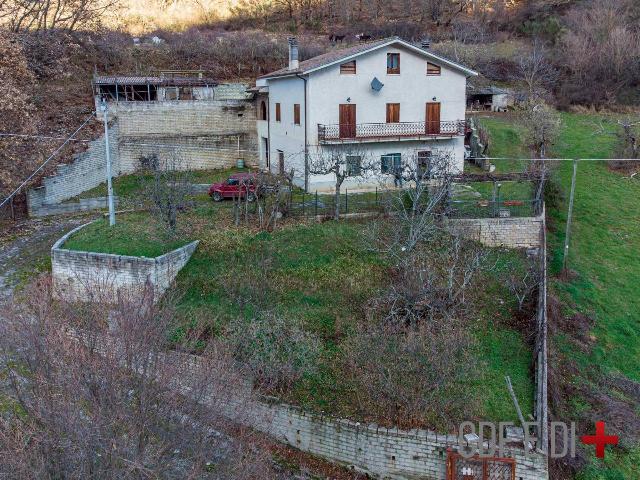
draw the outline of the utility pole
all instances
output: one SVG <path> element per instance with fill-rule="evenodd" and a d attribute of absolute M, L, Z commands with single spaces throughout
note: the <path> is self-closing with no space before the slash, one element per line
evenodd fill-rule
<path fill-rule="evenodd" d="M 101 109 L 103 113 L 105 137 L 106 159 L 107 190 L 109 214 L 109 222 L 110 226 L 115 226 L 115 215 L 113 193 L 112 181 L 111 162 L 109 142 L 108 119 L 108 109 L 106 100 L 103 98 L 101 102 Z"/>
<path fill-rule="evenodd" d="M 577 170 L 577 164 L 578 160 L 574 158 L 573 166 L 573 170 L 571 186 L 569 204 L 566 227 L 564 247 L 563 262 L 563 272 L 567 272 L 567 266 L 569 247 L 570 230 L 571 226 L 575 191 L 576 176 Z"/>

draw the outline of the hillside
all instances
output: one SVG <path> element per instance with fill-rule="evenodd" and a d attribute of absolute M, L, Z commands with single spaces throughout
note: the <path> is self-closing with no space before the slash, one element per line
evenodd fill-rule
<path fill-rule="evenodd" d="M 549 250 L 552 279 L 550 283 L 550 407 L 554 421 L 576 421 L 578 433 L 591 431 L 596 420 L 605 420 L 608 431 L 620 436 L 622 447 L 607 455 L 605 462 L 598 461 L 578 443 L 578 457 L 574 460 L 553 462 L 556 478 L 570 478 L 572 469 L 578 469 L 580 480 L 619 479 L 637 478 L 637 461 L 640 453 L 638 433 L 640 429 L 639 407 L 640 335 L 636 313 L 639 309 L 637 279 L 640 274 L 640 262 L 635 254 L 640 246 L 640 231 L 638 227 L 640 183 L 636 177 L 612 171 L 604 161 L 589 161 L 590 158 L 610 158 L 615 156 L 615 137 L 604 134 L 594 134 L 594 126 L 603 121 L 606 131 L 611 131 L 616 117 L 578 114 L 563 114 L 562 129 L 553 151 L 554 156 L 565 158 L 581 158 L 578 168 L 569 260 L 570 276 L 561 275 L 568 195 L 571 183 L 572 161 L 559 162 L 552 174 L 561 194 L 547 199 L 549 222 Z M 490 130 L 494 145 L 493 155 L 520 155 L 524 150 L 522 128 L 510 121 L 492 118 L 482 120 Z"/>

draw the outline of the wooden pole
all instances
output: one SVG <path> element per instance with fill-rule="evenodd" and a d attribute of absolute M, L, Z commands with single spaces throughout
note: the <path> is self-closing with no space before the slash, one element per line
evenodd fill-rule
<path fill-rule="evenodd" d="M 513 402 L 520 422 L 524 432 L 525 426 L 525 420 L 520 407 L 516 396 L 512 386 L 511 380 L 509 376 L 505 376 L 505 379 L 509 393 Z"/>
<path fill-rule="evenodd" d="M 567 269 L 568 256 L 569 250 L 570 232 L 572 219 L 575 190 L 576 179 L 577 169 L 577 165 L 578 159 L 574 159 L 573 165 L 573 169 L 571 186 L 569 204 L 566 227 L 564 247 L 563 254 L 563 272 L 566 273 Z"/>

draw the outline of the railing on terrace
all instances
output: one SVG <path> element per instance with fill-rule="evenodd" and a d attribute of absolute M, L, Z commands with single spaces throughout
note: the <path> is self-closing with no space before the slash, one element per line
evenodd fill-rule
<path fill-rule="evenodd" d="M 318 124 L 318 138 L 320 142 L 333 141 L 348 141 L 374 139 L 413 137 L 428 137 L 465 136 L 466 122 L 462 120 L 454 120 L 453 121 L 427 122 L 370 123 L 348 124 Z"/>

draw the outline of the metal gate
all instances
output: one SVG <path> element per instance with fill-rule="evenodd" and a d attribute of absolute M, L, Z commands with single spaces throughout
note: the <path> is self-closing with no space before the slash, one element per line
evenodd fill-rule
<path fill-rule="evenodd" d="M 466 458 L 455 452 L 449 451 L 447 455 L 447 480 L 515 480 L 515 461 L 511 458 L 492 457 L 482 458 L 475 456 L 471 458 Z"/>

